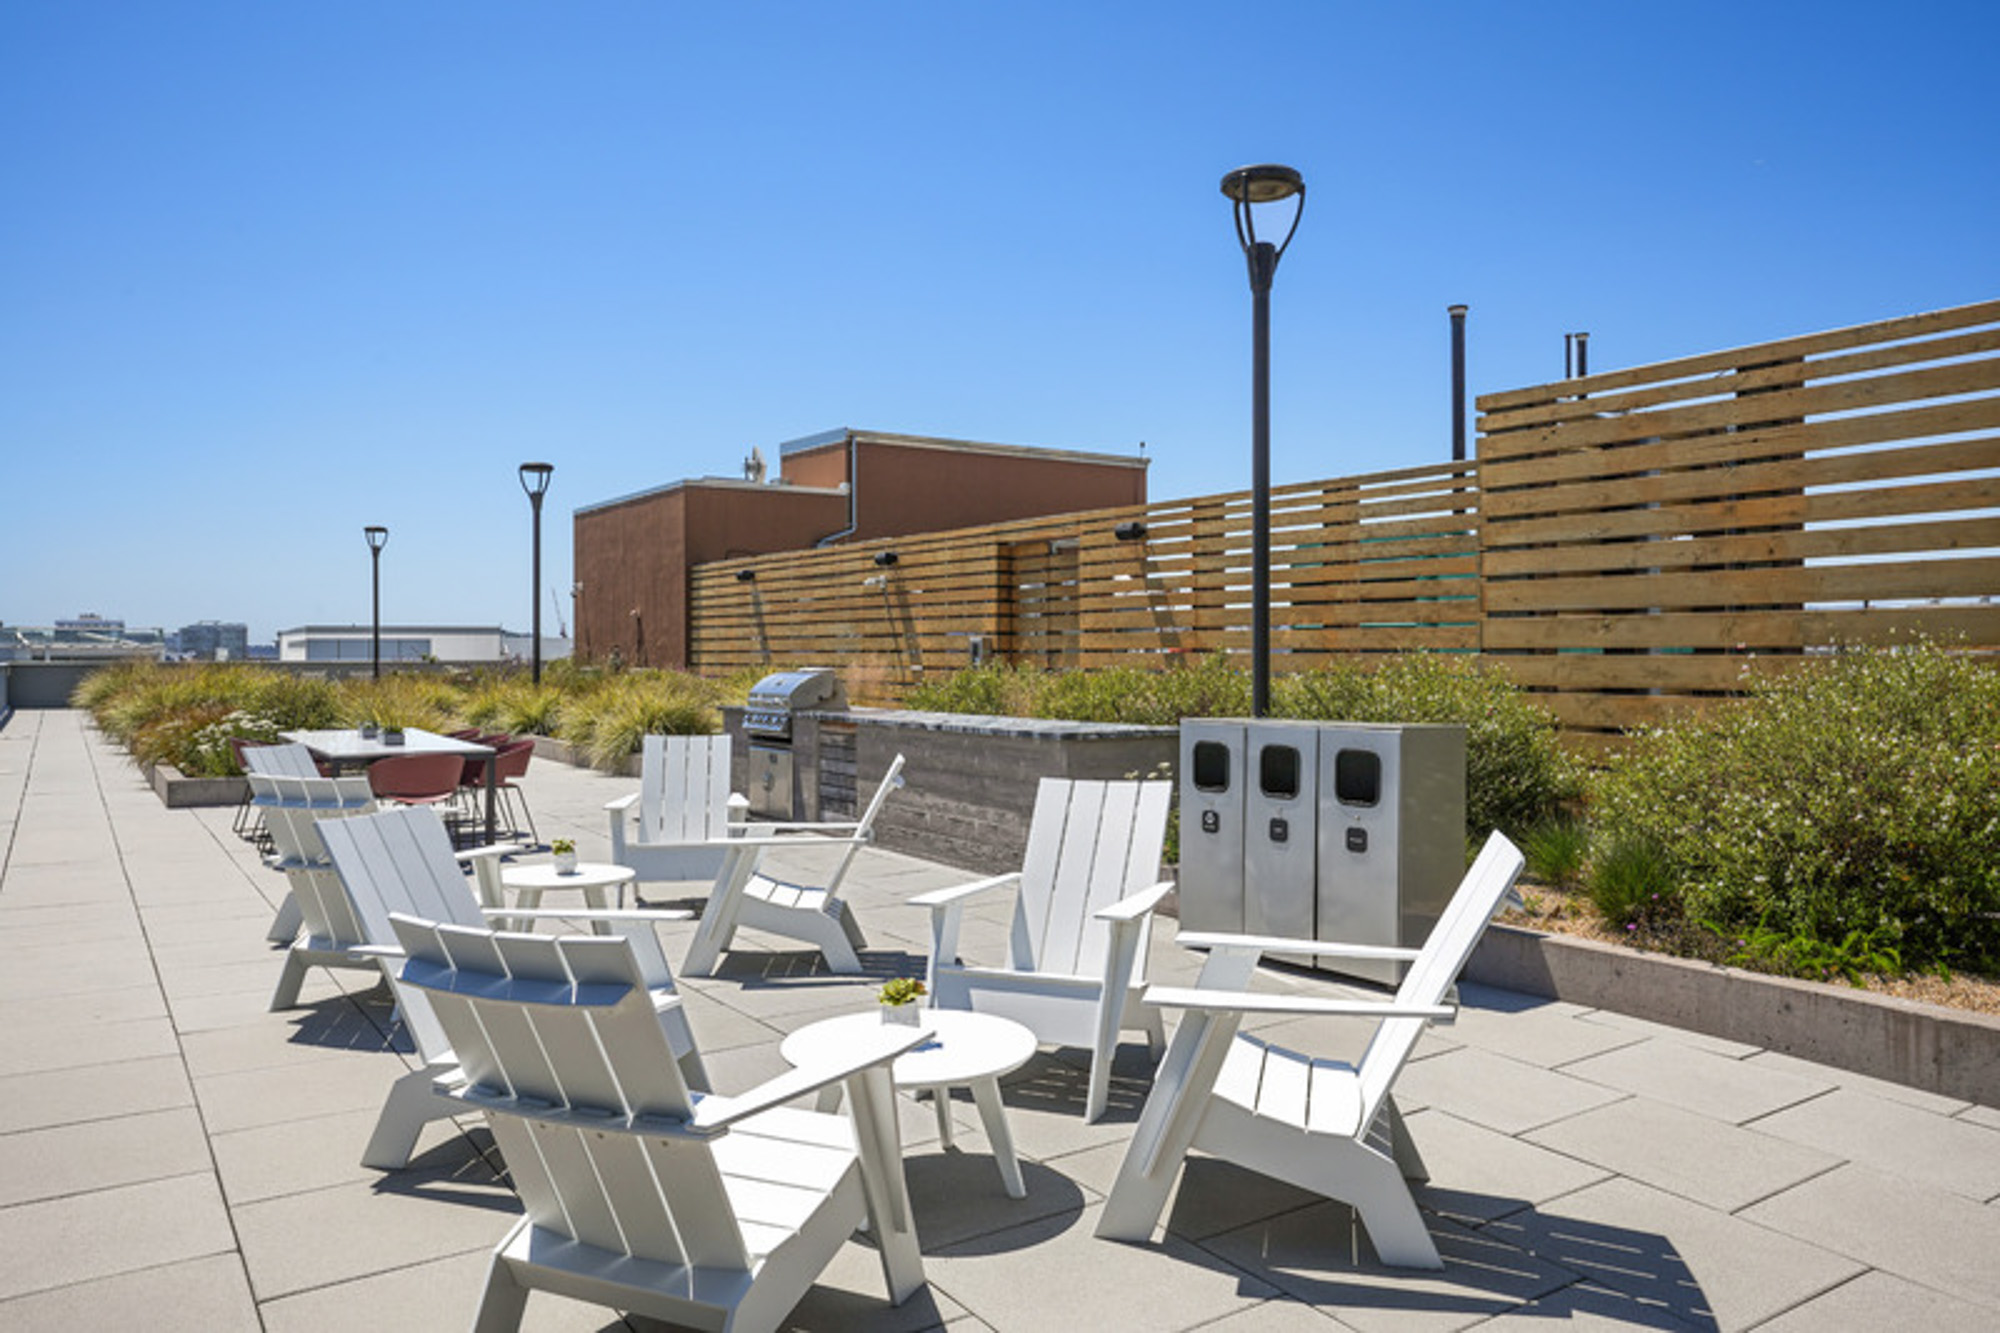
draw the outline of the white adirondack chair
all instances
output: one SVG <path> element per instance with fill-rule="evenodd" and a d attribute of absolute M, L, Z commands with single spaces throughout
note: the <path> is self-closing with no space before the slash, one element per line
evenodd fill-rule
<path fill-rule="evenodd" d="M 719 843 L 747 814 L 747 802 L 730 797 L 730 740 L 725 736 L 648 735 L 642 739 L 641 790 L 608 802 L 612 862 L 632 868 L 641 882 L 711 879 L 724 868 L 725 854 Z"/>
<path fill-rule="evenodd" d="M 307 746 L 294 743 L 246 746 L 242 752 L 247 777 L 251 775 L 302 778 L 317 778 L 321 775 L 316 762 Z M 266 937 L 273 943 L 288 943 L 296 937 L 302 925 L 301 907 L 289 896 L 281 903 Z M 252 806 L 258 805 L 256 789 L 252 783 Z"/>
<path fill-rule="evenodd" d="M 706 1089 L 707 1075 L 653 925 L 660 920 L 686 920 L 685 912 L 503 908 L 496 890 L 485 895 L 491 905 L 483 907 L 462 866 L 469 861 L 477 874 L 497 880 L 499 848 L 479 848 L 456 853 L 440 815 L 427 807 L 402 807 L 321 826 L 320 833 L 367 943 L 366 952 L 391 980 L 403 1022 L 424 1065 L 394 1083 L 361 1161 L 364 1166 L 391 1171 L 405 1166 L 426 1123 L 458 1112 L 458 1105 L 438 1091 L 458 1080 L 458 1058 L 423 993 L 412 993 L 397 981 L 400 954 L 389 916 L 396 911 L 470 928 L 484 928 L 491 917 L 523 922 L 546 918 L 611 921 L 638 957 L 657 1018 L 690 1085 Z"/>
<path fill-rule="evenodd" d="M 889 1063 L 930 1034 L 886 1024 L 856 1058 L 797 1068 L 739 1096 L 695 1095 L 683 1082 L 628 941 L 596 936 L 553 938 L 441 925 L 398 914 L 392 923 L 408 959 L 401 974 L 405 990 L 426 996 L 462 1061 L 464 1078 L 451 1094 L 463 1110 L 485 1112 L 526 1213 L 496 1248 L 474 1328 L 479 1333 L 517 1329 L 535 1288 L 684 1325 L 751 1333 L 776 1329 L 845 1242 L 865 1220 L 882 1265 L 891 1303 L 899 1305 L 925 1283 L 904 1173 Z M 843 1082 L 853 1118 L 788 1108 L 783 1102 Z"/>
<path fill-rule="evenodd" d="M 1191 1147 L 1264 1174 L 1353 1205 L 1385 1265 L 1437 1269 L 1443 1265 L 1405 1180 L 1428 1177 L 1392 1098 L 1392 1086 L 1427 1022 L 1455 1013 L 1447 998 L 1455 978 L 1523 868 L 1522 854 L 1498 832 L 1489 839 L 1420 951 L 1226 934 L 1182 933 L 1179 943 L 1211 950 L 1195 988 L 1150 988 L 1147 1004 L 1185 1010 L 1096 1229 L 1100 1238 L 1147 1241 Z M 1253 993 L 1245 989 L 1262 952 L 1412 961 L 1392 1000 L 1345 999 Z M 1381 1020 L 1363 1055 L 1355 1065 L 1296 1053 L 1237 1031 L 1245 1013 L 1366 1016 Z"/>
<path fill-rule="evenodd" d="M 1157 881 L 1171 791 L 1168 781 L 1085 781 L 1045 778 L 1040 781 L 1022 871 L 921 895 L 910 901 L 932 912 L 932 945 L 927 980 L 930 1006 L 991 1012 L 1023 1023 L 1045 1044 L 1087 1048 L 1093 1053 L 1084 1116 L 1094 1122 L 1107 1106 L 1111 1066 L 1121 1030 L 1144 1029 L 1155 1058 L 1165 1046 L 1160 1015 L 1139 1003 L 1152 911 L 1173 884 Z M 964 905 L 980 893 L 1011 887 L 1017 889 L 1008 963 L 1002 967 L 973 967 L 959 960 L 958 939 Z"/>
<path fill-rule="evenodd" d="M 318 821 L 372 812 L 374 804 L 366 776 L 341 778 L 273 776 L 255 771 L 247 775 L 253 798 L 271 838 L 276 865 L 288 878 L 288 899 L 299 916 L 269 1008 L 274 1012 L 295 1006 L 303 980 L 313 966 L 375 969 L 374 961 L 356 956 L 351 950 L 367 942 L 361 926 L 353 914 L 317 830 Z"/>
<path fill-rule="evenodd" d="M 903 786 L 904 755 L 895 756 L 859 821 L 753 825 L 754 833 L 725 838 L 726 861 L 716 879 L 682 967 L 683 974 L 711 976 L 739 928 L 751 928 L 809 944 L 820 950 L 833 974 L 858 975 L 863 969 L 857 952 L 868 943 L 850 907 L 839 895 L 842 882 L 858 851 L 873 841 L 873 823 L 890 794 Z M 761 857 L 770 847 L 802 844 L 796 833 L 818 833 L 846 845 L 837 865 L 823 886 L 782 882 L 760 872 Z"/>

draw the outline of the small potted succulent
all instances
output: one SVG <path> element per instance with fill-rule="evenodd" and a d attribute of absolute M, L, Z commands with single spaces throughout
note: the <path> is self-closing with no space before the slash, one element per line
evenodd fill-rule
<path fill-rule="evenodd" d="M 878 992 L 878 999 L 882 1007 L 883 1022 L 916 1026 L 920 1020 L 920 1008 L 916 1002 L 928 992 L 920 979 L 899 977 L 884 983 Z"/>
<path fill-rule="evenodd" d="M 551 839 L 550 846 L 557 872 L 561 874 L 571 874 L 576 873 L 578 865 L 577 851 L 573 840 L 564 838 Z"/>

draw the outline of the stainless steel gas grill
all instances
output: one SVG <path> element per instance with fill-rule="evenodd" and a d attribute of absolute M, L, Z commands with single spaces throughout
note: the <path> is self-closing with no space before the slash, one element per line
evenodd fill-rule
<path fill-rule="evenodd" d="M 793 715 L 804 710 L 845 710 L 847 696 L 837 674 L 830 669 L 809 668 L 774 673 L 757 682 L 748 696 L 742 722 L 748 750 L 747 795 L 753 815 L 790 821 L 797 818 L 798 798 L 793 745 Z"/>

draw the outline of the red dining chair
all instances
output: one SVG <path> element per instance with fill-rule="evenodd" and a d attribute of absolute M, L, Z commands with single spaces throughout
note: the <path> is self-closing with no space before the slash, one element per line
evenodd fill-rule
<path fill-rule="evenodd" d="M 455 802 L 464 761 L 459 755 L 447 753 L 412 753 L 375 760 L 368 770 L 371 789 L 378 801 L 409 805 L 442 806 Z"/>
<path fill-rule="evenodd" d="M 518 837 L 521 824 L 526 823 L 531 841 L 540 842 L 520 781 L 525 775 L 535 745 L 532 738 L 505 741 L 498 746 L 494 762 L 496 778 L 495 796 L 505 807 L 510 831 Z M 470 806 L 476 810 L 485 788 L 485 760 L 468 760 L 461 781 L 461 790 Z"/>

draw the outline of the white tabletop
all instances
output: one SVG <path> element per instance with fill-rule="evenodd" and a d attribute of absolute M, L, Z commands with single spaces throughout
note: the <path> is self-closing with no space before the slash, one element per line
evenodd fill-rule
<path fill-rule="evenodd" d="M 895 1086 L 904 1090 L 967 1085 L 979 1080 L 997 1078 L 1023 1066 L 1034 1054 L 1038 1045 L 1032 1032 L 1020 1024 L 997 1016 L 957 1010 L 921 1009 L 917 1026 L 933 1031 L 933 1039 L 897 1058 L 891 1069 Z M 781 1044 L 780 1053 L 791 1065 L 800 1065 L 810 1056 L 836 1050 L 862 1034 L 879 1031 L 885 1023 L 879 1012 L 871 1011 L 821 1020 L 791 1033 Z"/>
<path fill-rule="evenodd" d="M 379 735 L 365 738 L 356 729 L 282 731 L 283 739 L 304 745 L 316 755 L 334 761 L 357 762 L 413 753 L 450 753 L 472 758 L 492 757 L 496 752 L 492 747 L 415 728 L 405 728 L 403 742 L 396 744 L 386 743 Z"/>
<path fill-rule="evenodd" d="M 606 863 L 579 863 L 573 872 L 558 871 L 552 862 L 527 865 L 507 865 L 502 867 L 502 882 L 507 888 L 544 890 L 597 888 L 632 882 L 636 872 L 630 867 Z"/>

